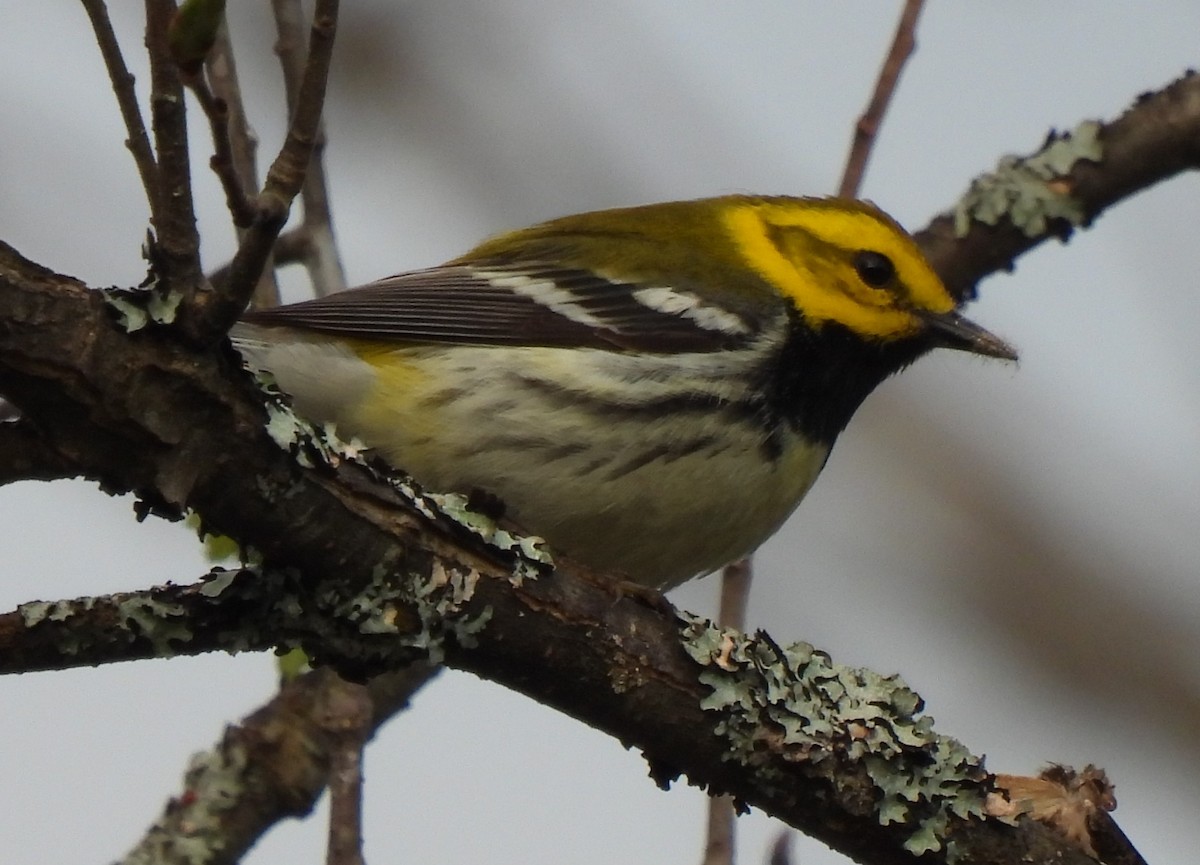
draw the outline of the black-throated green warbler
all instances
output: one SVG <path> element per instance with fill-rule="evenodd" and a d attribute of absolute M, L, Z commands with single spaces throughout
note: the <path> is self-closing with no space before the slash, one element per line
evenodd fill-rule
<path fill-rule="evenodd" d="M 777 529 L 809 489 L 854 411 L 877 384 L 935 346 L 1015 359 L 1009 345 L 956 313 L 953 300 L 907 233 L 878 208 L 852 200 L 732 196 L 580 214 L 500 235 L 442 266 L 394 276 L 341 294 L 248 314 L 234 339 L 251 363 L 271 371 L 301 413 L 355 435 L 433 490 L 491 493 L 504 504 L 506 516 L 575 560 L 650 586 L 670 587 L 747 554 Z"/>

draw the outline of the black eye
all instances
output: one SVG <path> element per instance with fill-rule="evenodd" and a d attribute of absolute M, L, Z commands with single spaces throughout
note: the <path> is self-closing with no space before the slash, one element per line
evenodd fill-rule
<path fill-rule="evenodd" d="M 883 287 L 892 281 L 896 274 L 895 267 L 891 260 L 885 255 L 875 251 L 863 250 L 856 253 L 853 261 L 855 269 L 861 279 L 869 286 L 876 288 Z"/>

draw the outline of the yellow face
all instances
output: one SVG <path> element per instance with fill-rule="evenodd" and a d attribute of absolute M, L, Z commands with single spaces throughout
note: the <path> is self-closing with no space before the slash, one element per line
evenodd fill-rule
<path fill-rule="evenodd" d="M 910 236 L 899 225 L 873 206 L 850 200 L 770 199 L 746 202 L 726 212 L 726 227 L 748 266 L 790 299 L 813 328 L 834 321 L 869 339 L 884 341 L 914 335 L 924 326 L 915 312 L 949 313 L 955 303 Z"/>

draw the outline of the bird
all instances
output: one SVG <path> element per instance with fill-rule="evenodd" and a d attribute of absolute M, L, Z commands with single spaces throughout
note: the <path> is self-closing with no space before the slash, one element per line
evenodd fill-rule
<path fill-rule="evenodd" d="M 325 297 L 247 312 L 233 330 L 233 341 L 250 367 L 269 371 L 300 414 L 357 438 L 430 490 L 481 494 L 521 529 L 543 538 L 552 551 L 588 568 L 651 589 L 666 590 L 748 555 L 779 528 L 809 491 L 854 412 L 877 385 L 936 347 L 1010 360 L 1018 357 L 1011 345 L 958 313 L 955 301 L 907 231 L 874 204 L 846 198 L 727 195 L 580 213 L 500 234 L 441 266 L 406 272 Z"/>

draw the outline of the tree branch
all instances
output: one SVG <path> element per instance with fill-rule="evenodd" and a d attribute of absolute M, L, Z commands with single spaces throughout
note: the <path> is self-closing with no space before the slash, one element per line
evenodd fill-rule
<path fill-rule="evenodd" d="M 0 485 L 25 480 L 35 480 L 46 481 L 74 477 L 80 473 L 78 468 L 49 447 L 38 431 L 25 421 L 19 419 L 0 423 Z"/>
<path fill-rule="evenodd" d="M 192 196 L 185 105 L 179 71 L 168 47 L 168 30 L 176 8 L 173 0 L 145 0 L 146 21 L 146 45 L 150 61 L 151 79 L 150 105 L 154 140 L 158 161 L 158 182 L 151 208 L 154 215 L 156 275 L 172 289 L 192 298 L 204 283 Z"/>
<path fill-rule="evenodd" d="M 306 66 L 285 143 L 268 171 L 265 183 L 256 203 L 258 213 L 229 266 L 229 285 L 213 302 L 205 317 L 218 330 L 225 332 L 242 312 L 269 255 L 274 242 L 287 219 L 291 201 L 301 190 L 318 135 L 338 14 L 338 0 L 318 0 L 314 13 Z"/>
<path fill-rule="evenodd" d="M 195 95 L 208 121 L 215 154 L 210 158 L 210 167 L 218 178 L 225 193 L 227 208 L 237 229 L 245 229 L 254 221 L 255 211 L 247 195 L 248 186 L 237 169 L 230 132 L 230 111 L 227 103 L 214 95 L 201 70 L 185 78 L 187 85 Z"/>
<path fill-rule="evenodd" d="M 961 300 L 974 299 L 978 282 L 989 274 L 1012 271 L 1018 257 L 1050 239 L 1067 240 L 1074 227 L 1087 227 L 1109 206 L 1180 173 L 1200 168 L 1200 76 L 1190 71 L 1160 91 L 1143 94 L 1122 116 L 1108 123 L 1079 127 L 1080 135 L 1051 136 L 1039 151 L 1021 159 L 1005 158 L 996 172 L 977 179 L 953 212 L 940 215 L 915 237 L 953 295 Z"/>
<path fill-rule="evenodd" d="M 257 149 L 258 141 L 248 123 L 227 22 L 222 22 L 217 32 L 216 40 L 205 62 L 205 70 L 214 94 L 227 105 L 229 122 L 227 126 L 233 167 L 248 196 L 258 189 Z M 274 269 L 274 255 L 268 257 L 255 289 L 251 303 L 256 309 L 278 305 L 280 296 Z M 245 232 L 239 228 L 236 233 L 240 244 Z"/>
<path fill-rule="evenodd" d="M 421 573 L 395 574 L 364 587 L 352 571 L 310 586 L 276 575 L 224 574 L 200 584 L 122 596 L 106 606 L 126 611 L 111 626 L 119 637 L 100 639 L 92 627 L 111 615 L 96 602 L 47 605 L 0 617 L 0 633 L 19 614 L 31 636 L 48 630 L 74 634 L 83 646 L 122 647 L 128 658 L 155 648 L 161 655 L 246 647 L 284 634 L 346 670 L 363 672 L 406 663 L 416 649 L 443 652 L 448 663 L 514 687 L 643 749 L 660 784 L 686 771 L 690 780 L 756 805 L 856 858 L 873 862 L 909 862 L 906 846 L 919 848 L 953 839 L 961 862 L 1087 863 L 1091 860 L 1049 831 L 1025 821 L 1018 828 L 979 818 L 989 786 L 976 761 L 952 740 L 933 734 L 918 716 L 919 700 L 898 680 L 834 665 L 807 646 L 781 650 L 764 635 L 751 639 L 692 620 L 671 621 L 631 599 L 616 600 L 607 588 L 560 571 L 551 579 L 524 579 L 518 587 L 505 569 L 470 570 L 470 560 L 439 557 L 415 563 Z M 97 654 L 73 655 L 75 664 L 95 662 Z M 906 822 L 880 825 L 883 812 Z M 21 649 L 6 639 L 1 657 Z M 929 861 L 944 861 L 945 849 Z"/>
<path fill-rule="evenodd" d="M 871 152 L 879 129 L 894 92 L 904 66 L 915 48 L 915 30 L 924 0 L 906 0 L 891 47 L 880 71 L 875 90 L 865 112 L 861 115 L 856 124 L 854 137 L 838 192 L 840 197 L 857 197 Z"/>
<path fill-rule="evenodd" d="M 323 160 L 326 138 L 323 121 L 318 128 L 312 156 L 301 192 L 304 211 L 302 227 L 305 255 L 303 260 L 316 296 L 326 296 L 346 287 L 344 274 L 334 237 L 332 217 Z M 298 0 L 273 0 L 272 5 L 278 33 L 276 52 L 280 60 L 290 112 L 294 111 L 303 77 L 305 59 L 299 24 L 302 19 Z"/>
<path fill-rule="evenodd" d="M 329 865 L 363 865 L 362 838 L 363 752 L 371 734 L 371 701 L 365 686 L 338 678 L 337 684 L 320 704 L 323 709 L 321 716 L 322 724 L 331 734 L 332 743 L 328 786 L 330 794 L 330 813 L 326 860 Z"/>
<path fill-rule="evenodd" d="M 727 796 L 713 796 L 709 798 L 706 826 L 706 835 L 702 865 L 731 865 L 735 862 L 737 802 Z M 718 622 L 721 627 L 744 630 L 746 621 L 746 614 L 753 577 L 753 558 L 746 557 L 728 565 L 722 570 Z"/>
<path fill-rule="evenodd" d="M 98 46 L 105 63 L 127 134 L 126 145 L 132 153 L 142 184 L 153 222 L 159 219 L 158 204 L 160 181 L 158 169 L 141 114 L 134 88 L 134 78 L 125 63 L 103 0 L 81 0 L 91 22 Z"/>
<path fill-rule="evenodd" d="M 282 819 L 308 815 L 328 781 L 340 732 L 322 709 L 346 683 L 330 670 L 316 670 L 284 685 L 271 701 L 235 726 L 228 727 L 216 747 L 193 758 L 180 793 L 169 801 L 161 816 L 121 862 L 125 865 L 153 862 L 157 865 L 194 865 L 198 860 L 210 865 L 235 865 L 264 832 Z M 387 720 L 405 708 L 411 695 L 438 672 L 424 663 L 373 679 L 367 687 L 374 709 L 367 728 L 371 735 Z"/>

